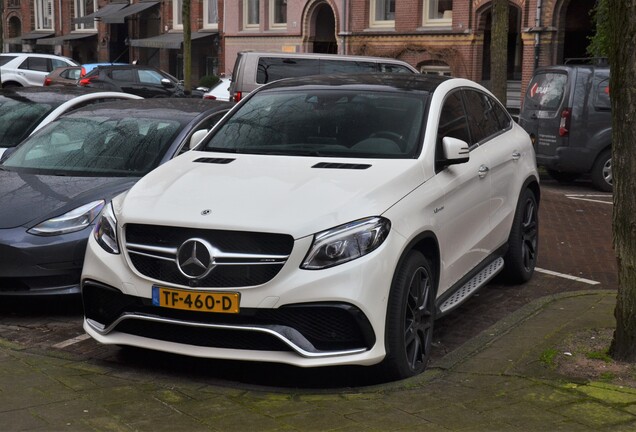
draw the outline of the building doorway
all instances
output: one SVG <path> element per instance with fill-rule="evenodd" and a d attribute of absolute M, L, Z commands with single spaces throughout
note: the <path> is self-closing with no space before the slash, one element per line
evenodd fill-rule
<path fill-rule="evenodd" d="M 337 54 L 338 50 L 336 35 L 336 24 L 335 15 L 331 7 L 325 2 L 319 2 L 311 7 L 309 11 L 309 33 L 308 46 L 309 52 L 333 54 Z"/>
<path fill-rule="evenodd" d="M 512 4 L 509 4 L 509 16 L 508 29 L 509 27 L 507 52 L 507 79 L 513 81 L 517 81 L 521 80 L 523 57 L 522 59 L 521 26 L 521 10 Z M 491 49 L 492 9 L 490 7 L 482 13 L 480 27 L 484 34 L 482 62 L 482 81 L 490 81 L 490 75 Z"/>
<path fill-rule="evenodd" d="M 564 19 L 561 23 L 564 32 L 563 47 L 563 57 L 557 62 L 562 63 L 570 59 L 580 59 L 588 57 L 587 48 L 589 44 L 589 38 L 594 34 L 594 27 L 590 13 L 594 6 L 596 0 L 578 0 L 576 1 L 570 1 L 566 8 Z"/>

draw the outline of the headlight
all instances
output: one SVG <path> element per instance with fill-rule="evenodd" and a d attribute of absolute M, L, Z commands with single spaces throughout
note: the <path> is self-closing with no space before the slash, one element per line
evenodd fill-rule
<path fill-rule="evenodd" d="M 119 250 L 117 232 L 117 221 L 114 214 L 112 203 L 109 203 L 104 209 L 100 218 L 93 232 L 95 238 L 99 245 L 106 251 L 113 254 L 119 254 Z"/>
<path fill-rule="evenodd" d="M 378 248 L 386 238 L 390 230 L 390 221 L 381 217 L 372 217 L 345 224 L 322 232 L 315 235 L 311 248 L 300 268 L 312 270 L 328 268 L 359 258 Z"/>
<path fill-rule="evenodd" d="M 43 222 L 28 230 L 29 233 L 44 236 L 50 236 L 63 234 L 78 231 L 83 229 L 90 225 L 99 214 L 104 206 L 105 200 L 98 200 L 77 208 L 71 211 Z"/>

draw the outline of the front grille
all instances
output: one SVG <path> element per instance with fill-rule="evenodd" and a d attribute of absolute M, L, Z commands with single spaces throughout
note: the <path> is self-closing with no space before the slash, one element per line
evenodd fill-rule
<path fill-rule="evenodd" d="M 145 276 L 171 284 L 204 287 L 238 287 L 259 285 L 267 282 L 277 275 L 293 247 L 293 239 L 290 235 L 234 231 L 212 230 L 204 230 L 189 228 L 130 224 L 125 227 L 127 248 L 132 263 L 136 270 Z M 220 255 L 217 259 L 215 268 L 200 279 L 186 277 L 178 268 L 175 258 L 175 251 L 186 241 L 194 238 L 204 240 L 214 247 Z M 222 257 L 226 254 L 241 254 L 258 257 L 253 260 L 243 258 L 234 260 Z M 169 251 L 162 253 L 147 253 L 153 248 Z M 276 257 L 268 260 L 267 257 Z"/>
<path fill-rule="evenodd" d="M 222 314 L 186 311 L 153 306 L 150 299 L 126 295 L 115 289 L 90 282 L 84 284 L 82 297 L 86 317 L 108 327 L 125 313 L 135 313 L 193 323 L 244 326 L 280 326 L 292 328 L 299 332 L 316 348 L 320 350 L 331 351 L 374 346 L 375 337 L 369 321 L 359 309 L 349 304 L 335 303 L 315 303 L 292 305 L 274 309 L 242 308 L 239 314 Z M 190 334 L 195 333 L 194 327 L 163 323 L 160 326 L 132 319 L 122 321 L 115 330 L 174 342 L 189 343 Z M 225 342 L 192 343 L 196 345 L 243 349 L 258 349 L 256 348 L 242 348 L 243 341 L 249 337 L 242 334 L 250 332 L 236 330 L 196 329 L 197 336 L 191 336 L 197 340 L 207 334 L 211 341 L 231 341 Z M 263 349 L 271 350 L 272 339 L 278 342 L 277 338 L 267 337 L 260 335 L 255 339 L 268 341 Z M 235 334 L 236 342 L 232 345 L 232 337 L 226 338 L 225 332 Z M 168 338 L 163 336 L 162 330 L 175 335 Z M 150 333 L 144 334 L 145 328 Z"/>

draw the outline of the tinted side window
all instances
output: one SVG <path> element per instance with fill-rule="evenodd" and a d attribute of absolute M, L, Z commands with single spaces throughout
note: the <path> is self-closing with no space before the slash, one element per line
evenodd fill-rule
<path fill-rule="evenodd" d="M 285 78 L 298 77 L 317 74 L 319 70 L 319 59 L 287 58 L 263 57 L 259 59 L 256 82 L 262 84 Z"/>
<path fill-rule="evenodd" d="M 596 85 L 594 109 L 606 111 L 611 109 L 610 94 L 609 79 L 605 79 Z"/>
<path fill-rule="evenodd" d="M 16 58 L 16 56 L 2 55 L 4 56 L 0 56 L 0 66 L 4 65 L 15 58 Z"/>
<path fill-rule="evenodd" d="M 64 67 L 69 66 L 67 63 L 61 60 L 57 59 L 51 59 L 53 69 L 60 67 Z"/>
<path fill-rule="evenodd" d="M 472 90 L 464 90 L 463 92 L 465 97 L 469 128 L 472 140 L 471 144 L 476 144 L 485 140 L 489 137 L 499 132 L 499 123 L 494 111 L 493 103 L 485 94 Z"/>
<path fill-rule="evenodd" d="M 29 57 L 20 65 L 19 69 L 24 69 L 36 71 L 47 72 L 51 71 L 50 65 L 48 59 L 44 58 L 34 57 Z"/>
<path fill-rule="evenodd" d="M 373 73 L 378 71 L 375 63 L 371 62 L 353 61 L 325 60 L 320 60 L 320 73 L 323 74 L 352 73 Z"/>
<path fill-rule="evenodd" d="M 490 101 L 493 107 L 494 114 L 498 121 L 499 127 L 502 130 L 507 129 L 510 125 L 512 120 L 510 116 L 506 110 L 498 103 L 494 101 Z"/>
<path fill-rule="evenodd" d="M 449 137 L 460 139 L 470 144 L 470 138 L 466 116 L 461 98 L 459 92 L 454 92 L 448 96 L 444 103 L 440 116 L 439 124 L 437 134 L 437 154 L 436 159 L 441 160 L 445 158 L 442 152 L 442 138 Z"/>
<path fill-rule="evenodd" d="M 153 84 L 160 85 L 163 77 L 160 73 L 152 70 L 147 70 L 139 69 L 138 72 L 139 81 L 143 83 Z"/>
<path fill-rule="evenodd" d="M 537 74 L 532 80 L 528 87 L 525 97 L 524 104 L 524 108 L 536 110 L 543 110 L 554 111 L 558 109 L 564 96 L 568 78 L 565 73 L 555 73 L 554 72 Z"/>
<path fill-rule="evenodd" d="M 380 63 L 379 66 L 380 72 L 385 73 L 404 73 L 413 74 L 414 72 L 410 69 L 402 65 L 387 63 Z"/>
<path fill-rule="evenodd" d="M 121 81 L 130 82 L 134 81 L 133 76 L 133 71 L 129 69 L 115 69 L 110 72 L 110 76 L 113 80 L 117 81 Z"/>

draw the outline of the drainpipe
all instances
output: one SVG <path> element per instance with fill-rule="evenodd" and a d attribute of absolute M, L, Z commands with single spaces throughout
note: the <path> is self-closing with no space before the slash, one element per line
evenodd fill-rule
<path fill-rule="evenodd" d="M 348 21 L 347 18 L 347 12 L 348 0 L 342 0 L 341 15 L 341 24 L 342 46 L 342 54 L 347 56 L 347 46 L 346 42 L 347 42 L 346 38 L 348 29 L 347 26 Z"/>
<path fill-rule="evenodd" d="M 540 47 L 540 35 L 542 7 L 542 0 L 537 0 L 536 12 L 535 27 L 535 35 L 534 58 L 534 69 L 536 70 L 539 65 Z"/>

